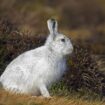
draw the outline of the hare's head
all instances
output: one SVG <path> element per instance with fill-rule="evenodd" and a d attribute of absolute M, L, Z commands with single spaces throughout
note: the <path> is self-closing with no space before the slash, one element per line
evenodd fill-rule
<path fill-rule="evenodd" d="M 47 22 L 48 28 L 50 33 L 49 36 L 46 41 L 45 45 L 48 45 L 51 49 L 60 54 L 65 55 L 71 54 L 73 50 L 73 46 L 70 39 L 66 36 L 58 32 L 58 24 L 56 20 L 54 19 L 49 19 Z"/>

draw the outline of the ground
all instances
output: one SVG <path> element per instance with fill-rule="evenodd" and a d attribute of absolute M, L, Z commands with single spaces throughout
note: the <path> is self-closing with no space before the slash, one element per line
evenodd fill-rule
<path fill-rule="evenodd" d="M 50 99 L 42 97 L 36 97 L 32 96 L 34 97 L 27 95 L 19 95 L 18 93 L 18 95 L 7 92 L 1 89 L 0 92 L 0 105 L 105 105 L 104 101 L 98 101 L 100 100 L 92 101 L 83 100 L 79 98 L 77 99 L 78 98 L 69 97 L 59 96 L 61 97 L 56 96 L 52 96 L 52 98 Z"/>

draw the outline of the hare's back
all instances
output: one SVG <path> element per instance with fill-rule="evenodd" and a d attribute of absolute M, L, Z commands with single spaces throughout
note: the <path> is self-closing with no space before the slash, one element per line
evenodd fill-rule
<path fill-rule="evenodd" d="M 18 79 L 21 78 L 28 78 L 29 74 L 30 75 L 32 67 L 33 67 L 33 65 L 37 64 L 37 62 L 41 61 L 39 60 L 43 58 L 44 54 L 45 50 L 44 52 L 45 48 L 44 47 L 40 47 L 38 48 L 37 48 L 33 50 L 28 51 L 20 55 L 11 62 L 6 68 L 4 72 L 1 76 L 2 81 L 3 80 L 12 79 L 12 80 L 18 78 Z"/>
<path fill-rule="evenodd" d="M 20 55 L 16 58 L 8 65 L 6 69 L 9 68 L 13 68 L 19 66 L 27 67 L 28 66 L 34 64 L 32 63 L 37 63 L 38 60 L 40 60 L 40 58 L 44 56 L 45 49 L 43 46 L 29 51 L 27 51 Z"/>

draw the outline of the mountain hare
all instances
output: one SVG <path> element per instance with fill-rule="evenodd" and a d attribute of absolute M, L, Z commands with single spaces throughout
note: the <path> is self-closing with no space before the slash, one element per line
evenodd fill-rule
<path fill-rule="evenodd" d="M 44 45 L 35 49 L 25 52 L 24 53 L 20 55 L 9 64 L 0 78 L 0 81 L 4 89 L 8 90 L 12 92 L 19 93 L 35 95 L 36 96 L 41 95 L 45 97 L 50 97 L 50 95 L 48 91 L 48 87 L 50 87 L 52 83 L 53 83 L 60 79 L 60 78 L 64 73 L 66 69 L 66 56 L 72 53 L 73 49 L 72 43 L 71 42 L 69 38 L 62 34 L 58 32 L 58 26 L 57 21 L 53 19 L 49 19 L 47 22 L 47 25 L 50 33 Z"/>

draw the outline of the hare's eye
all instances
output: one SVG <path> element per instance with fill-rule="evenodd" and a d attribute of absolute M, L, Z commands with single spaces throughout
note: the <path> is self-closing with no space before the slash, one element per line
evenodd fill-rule
<path fill-rule="evenodd" d="M 66 42 L 65 41 L 64 37 L 63 39 L 61 39 L 62 42 Z"/>

